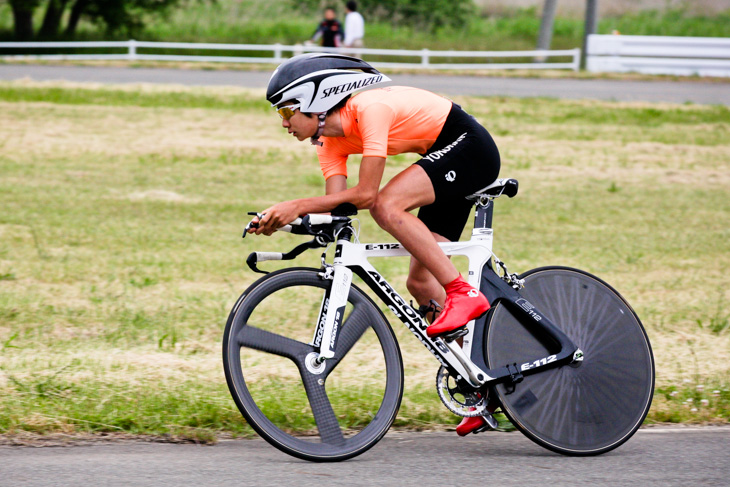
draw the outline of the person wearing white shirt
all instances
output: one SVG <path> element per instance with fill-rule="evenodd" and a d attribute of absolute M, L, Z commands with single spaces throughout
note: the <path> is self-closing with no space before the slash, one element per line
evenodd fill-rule
<path fill-rule="evenodd" d="M 344 47 L 350 47 L 352 48 L 363 47 L 364 27 L 364 20 L 361 14 L 357 10 L 357 3 L 352 0 L 346 3 L 345 32 L 344 43 L 343 41 Z"/>

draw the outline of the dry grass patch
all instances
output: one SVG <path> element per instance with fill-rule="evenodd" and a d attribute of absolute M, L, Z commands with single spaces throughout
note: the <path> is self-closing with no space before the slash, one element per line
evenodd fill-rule
<path fill-rule="evenodd" d="M 114 157 L 152 153 L 159 154 L 179 153 L 191 157 L 208 158 L 222 150 L 264 150 L 291 146 L 294 142 L 276 135 L 283 130 L 277 127 L 277 118 L 270 117 L 271 124 L 261 123 L 263 118 L 257 115 L 189 109 L 139 108 L 99 106 L 58 106 L 50 104 L 18 104 L 0 103 L 0 129 L 7 137 L 3 148 L 11 154 L 22 150 L 28 156 L 45 158 L 60 154 L 70 157 L 91 153 L 98 157 Z"/>

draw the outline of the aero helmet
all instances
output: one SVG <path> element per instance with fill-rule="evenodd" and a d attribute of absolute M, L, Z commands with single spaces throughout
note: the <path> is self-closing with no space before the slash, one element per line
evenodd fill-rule
<path fill-rule="evenodd" d="M 280 65 L 273 73 L 268 84 L 266 98 L 274 106 L 290 101 L 296 101 L 301 112 L 318 114 L 319 120 L 319 131 L 312 139 L 312 143 L 321 145 L 317 140 L 324 129 L 324 121 L 326 113 L 343 99 L 357 90 L 370 86 L 390 82 L 389 78 L 378 71 L 366 62 L 354 57 L 330 53 L 309 53 L 292 57 Z"/>

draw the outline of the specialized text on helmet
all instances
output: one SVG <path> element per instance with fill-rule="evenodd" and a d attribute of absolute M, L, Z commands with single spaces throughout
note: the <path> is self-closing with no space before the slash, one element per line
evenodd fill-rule
<path fill-rule="evenodd" d="M 365 79 L 354 82 L 350 82 L 323 90 L 322 98 L 326 98 L 330 96 L 363 88 L 372 84 L 378 83 L 382 80 L 383 76 L 375 76 L 370 78 Z"/>

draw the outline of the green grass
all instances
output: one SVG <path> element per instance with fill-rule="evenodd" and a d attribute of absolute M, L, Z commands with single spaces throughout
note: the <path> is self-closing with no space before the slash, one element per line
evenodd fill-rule
<path fill-rule="evenodd" d="M 160 107 L 196 108 L 235 110 L 256 110 L 262 113 L 270 110 L 270 104 L 263 100 L 254 99 L 236 94 L 229 96 L 211 96 L 204 93 L 169 92 L 117 91 L 93 91 L 82 89 L 72 89 L 60 87 L 48 88 L 36 87 L 10 88 L 4 85 L 0 90 L 0 99 L 10 102 L 44 102 L 68 105 L 94 105 L 98 104 L 115 106 Z"/>
<path fill-rule="evenodd" d="M 227 391 L 220 361 L 220 343 L 227 314 L 239 294 L 257 277 L 245 269 L 244 258 L 252 250 L 286 251 L 302 239 L 291 235 L 239 239 L 249 211 L 261 209 L 281 199 L 320 195 L 323 185 L 313 150 L 288 138 L 258 92 L 228 88 L 94 87 L 58 83 L 0 82 L 0 355 L 0 432 L 124 432 L 209 440 L 220 434 L 251 435 Z M 504 157 L 502 175 L 520 179 L 521 189 L 517 198 L 497 203 L 495 252 L 516 272 L 548 264 L 570 265 L 594 272 L 620 290 L 641 316 L 653 344 L 657 365 L 657 392 L 649 422 L 728 422 L 729 414 L 730 310 L 726 276 L 730 269 L 728 108 L 714 106 L 463 97 L 456 99 L 492 131 Z M 432 387 L 438 363 L 392 318 L 406 366 L 406 393 L 396 426 L 410 429 L 441 428 L 457 421 L 440 403 Z M 336 402 L 342 426 L 355 430 L 372 410 L 373 386 L 343 376 Z M 273 383 L 261 381 L 266 409 L 281 412 L 280 423 L 307 432 L 312 422 L 291 413 L 307 407 L 290 383 Z M 378 267 L 405 296 L 406 260 L 379 260 Z M 361 214 L 363 240 L 390 241 L 365 212 Z M 385 171 L 388 179 L 416 159 L 411 156 L 392 157 Z M 318 251 L 297 258 L 297 265 L 318 266 Z M 303 305 L 291 309 L 295 317 Z"/>
<path fill-rule="evenodd" d="M 702 380 L 698 382 L 688 379 L 681 384 L 659 387 L 656 392 L 653 408 L 652 420 L 659 422 L 676 423 L 704 421 L 702 422 L 710 422 L 716 421 L 718 417 L 730 418 L 730 388 L 727 381 L 722 382 L 712 381 L 706 384 Z"/>
<path fill-rule="evenodd" d="M 116 363 L 108 364 L 78 358 L 70 360 L 44 364 L 40 362 L 32 364 L 44 369 L 33 378 L 15 376 L 9 371 L 5 371 L 14 393 L 5 398 L 3 404 L 5 411 L 0 417 L 0 431 L 7 432 L 22 430 L 40 433 L 65 432 L 127 432 L 135 434 L 152 434 L 194 438 L 210 436 L 210 432 L 225 430 L 233 434 L 242 435 L 250 434 L 240 419 L 240 413 L 232 409 L 218 388 L 206 387 L 195 379 L 182 380 L 173 387 L 163 382 L 146 380 L 124 383 L 105 377 L 106 369 L 116 369 L 138 377 L 144 377 L 145 369 L 138 370 L 125 364 Z M 94 371 L 94 375 L 80 380 L 71 378 L 81 371 Z"/>
<path fill-rule="evenodd" d="M 304 41 L 312 35 L 318 17 L 295 17 L 286 6 L 280 7 L 273 6 L 244 9 L 234 3 L 218 2 L 218 5 L 202 5 L 174 13 L 168 22 L 157 22 L 144 33 L 152 38 L 162 40 L 273 43 L 291 44 Z M 440 27 L 429 33 L 406 25 L 394 26 L 388 23 L 367 23 L 367 45 L 376 48 L 391 48 L 395 46 L 405 49 L 469 49 L 492 50 L 534 49 L 540 22 L 539 12 L 533 9 L 509 11 L 505 14 L 476 16 L 465 25 L 458 28 Z M 600 19 L 599 33 L 610 33 L 616 29 L 626 35 L 662 35 L 730 37 L 730 10 L 717 16 L 692 16 L 681 10 L 668 10 L 663 12 L 651 11 L 625 14 L 619 17 Z M 553 48 L 558 49 L 578 47 L 582 44 L 583 20 L 578 18 L 557 18 L 554 25 Z"/>
<path fill-rule="evenodd" d="M 681 9 L 668 9 L 661 11 L 649 10 L 627 14 L 617 17 L 602 19 L 599 25 L 599 33 L 609 34 L 615 30 L 625 35 L 676 36 L 705 37 L 728 37 L 730 33 L 730 9 L 715 15 L 692 15 Z"/>

